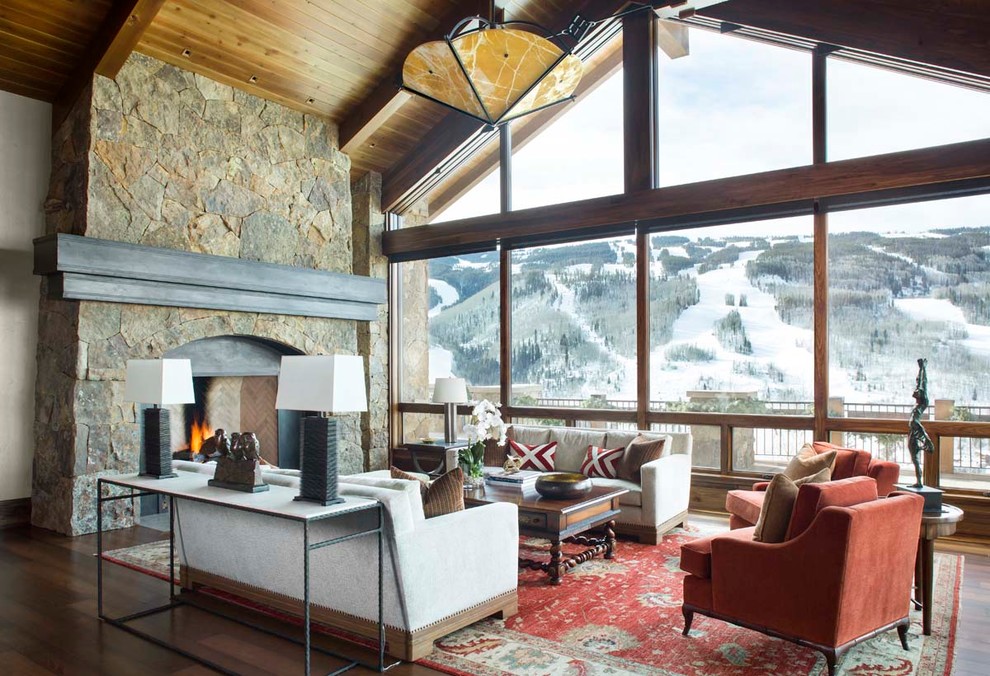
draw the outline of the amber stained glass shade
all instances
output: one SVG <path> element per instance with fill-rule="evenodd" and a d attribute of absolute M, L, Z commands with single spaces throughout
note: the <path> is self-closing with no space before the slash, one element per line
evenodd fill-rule
<path fill-rule="evenodd" d="M 448 41 L 432 41 L 419 46 L 407 56 L 403 69 L 403 84 L 405 88 L 457 109 L 488 123 L 494 125 L 567 99 L 572 95 L 582 77 L 582 61 L 574 55 L 566 54 L 554 43 L 536 34 L 520 30 L 503 28 L 479 30 L 458 36 Z"/>

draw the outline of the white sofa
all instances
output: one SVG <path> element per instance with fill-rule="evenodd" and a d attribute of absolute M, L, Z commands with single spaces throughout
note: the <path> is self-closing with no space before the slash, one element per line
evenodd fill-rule
<path fill-rule="evenodd" d="M 375 498 L 385 507 L 384 616 L 388 654 L 408 661 L 429 654 L 436 639 L 494 613 L 506 618 L 517 611 L 518 519 L 516 505 L 494 504 L 425 520 L 419 488 L 414 482 L 357 475 L 339 478 L 339 495 Z M 301 614 L 303 564 L 301 527 L 272 517 L 190 501 L 175 500 L 176 532 L 183 588 L 205 585 L 227 591 L 285 612 Z M 314 551 L 311 556 L 311 594 L 313 619 L 361 636 L 377 638 L 377 539 L 371 535 Z M 320 522 L 309 528 L 312 542 L 375 526 L 375 511 L 363 511 Z M 266 483 L 298 488 L 298 477 L 285 470 L 262 473 Z M 176 461 L 175 469 L 212 474 L 215 465 Z"/>
<path fill-rule="evenodd" d="M 594 485 L 620 486 L 630 491 L 620 498 L 621 513 L 616 522 L 616 532 L 636 537 L 643 544 L 658 544 L 666 532 L 679 525 L 686 525 L 690 496 L 692 437 L 690 433 L 661 433 L 642 431 L 520 425 L 509 425 L 507 437 L 519 443 L 530 445 L 543 444 L 556 440 L 555 471 L 580 472 L 589 445 L 610 448 L 626 446 L 638 435 L 653 438 L 667 437 L 662 457 L 643 466 L 641 484 L 619 479 L 593 478 Z"/>

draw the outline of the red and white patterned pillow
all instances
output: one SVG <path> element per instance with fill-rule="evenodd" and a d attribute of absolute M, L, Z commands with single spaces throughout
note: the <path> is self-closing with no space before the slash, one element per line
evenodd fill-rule
<path fill-rule="evenodd" d="M 586 457 L 581 467 L 581 473 L 588 477 L 617 478 L 619 464 L 625 452 L 625 446 L 612 449 L 607 449 L 590 445 L 587 452 Z"/>
<path fill-rule="evenodd" d="M 527 445 L 511 440 L 507 440 L 511 455 L 522 459 L 521 469 L 525 470 L 546 471 L 553 471 L 554 467 L 557 442 L 553 441 L 546 444 Z"/>

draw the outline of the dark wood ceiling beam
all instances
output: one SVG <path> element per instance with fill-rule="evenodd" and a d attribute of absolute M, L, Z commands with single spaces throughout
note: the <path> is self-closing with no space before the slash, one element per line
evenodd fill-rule
<path fill-rule="evenodd" d="M 809 38 L 821 42 L 843 46 L 990 77 L 990 16 L 984 0 L 955 0 L 951 2 L 933 2 L 929 0 L 806 0 L 733 0 L 700 10 L 699 14 L 715 19 Z"/>
<path fill-rule="evenodd" d="M 96 73 L 111 78 L 115 77 L 149 25 L 166 0 L 116 0 L 112 6 L 85 53 L 80 58 L 78 64 L 69 76 L 54 101 L 53 122 L 56 129 Z"/>
<path fill-rule="evenodd" d="M 444 250 L 467 249 L 482 250 L 498 241 L 577 238 L 593 233 L 602 236 L 628 230 L 635 223 L 689 218 L 725 211 L 729 213 L 831 198 L 843 198 L 973 179 L 990 180 L 990 138 L 936 147 L 785 169 L 598 198 L 386 232 L 383 239 L 383 253 L 395 259 L 406 259 L 436 255 Z"/>
<path fill-rule="evenodd" d="M 342 152 L 349 153 L 369 140 L 374 134 L 409 98 L 410 94 L 400 89 L 402 78 L 402 63 L 383 78 L 371 93 L 362 100 L 339 125 L 339 141 Z M 436 28 L 423 42 L 440 40 L 451 30 L 456 22 L 462 18 L 476 14 L 487 14 L 488 3 L 479 0 L 472 5 L 466 2 L 467 7 L 459 7 L 448 13 L 441 19 Z"/>
<path fill-rule="evenodd" d="M 382 210 L 391 210 L 424 177 L 435 171 L 441 164 L 455 153 L 482 126 L 475 120 L 454 111 L 444 115 L 422 142 L 412 149 L 383 175 Z M 561 11 L 542 24 L 552 32 L 562 31 L 577 13 L 591 19 L 598 19 L 609 16 L 628 4 L 628 0 L 581 0 L 564 5 Z"/>

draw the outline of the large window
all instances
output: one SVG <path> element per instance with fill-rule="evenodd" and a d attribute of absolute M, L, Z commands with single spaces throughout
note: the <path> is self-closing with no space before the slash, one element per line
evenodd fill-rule
<path fill-rule="evenodd" d="M 409 402 L 429 402 L 432 397 L 433 384 L 438 377 L 462 377 L 466 379 L 470 396 L 477 399 L 487 398 L 497 400 L 499 380 L 499 336 L 498 257 L 496 253 L 481 253 L 405 263 L 399 266 L 401 281 L 401 386 L 402 400 Z M 442 419 L 437 416 L 406 415 L 403 428 L 406 440 L 422 438 L 442 431 Z"/>
<path fill-rule="evenodd" d="M 990 94 L 887 70 L 830 58 L 827 65 L 828 159 L 833 161 L 990 137 Z"/>
<path fill-rule="evenodd" d="M 915 404 L 913 397 L 920 358 L 928 359 L 928 392 L 932 406 L 925 419 L 958 420 L 984 420 L 990 407 L 990 253 L 990 197 L 982 196 L 832 214 L 829 218 L 829 260 L 830 416 L 908 419 Z M 948 483 L 990 478 L 990 446 L 973 448 L 973 440 L 963 439 L 942 449 L 953 456 L 952 465 L 943 465 L 943 481 Z M 913 476 L 904 435 L 847 435 L 843 440 L 868 448 L 874 455 L 902 463 L 907 476 Z"/>
<path fill-rule="evenodd" d="M 827 280 L 815 278 L 813 215 L 655 232 L 648 239 L 648 284 L 637 286 L 637 245 L 631 235 L 526 248 L 508 240 L 510 269 L 502 271 L 496 251 L 401 265 L 401 361 L 404 439 L 439 431 L 439 408 L 412 404 L 427 402 L 436 376 L 466 377 L 473 397 L 499 400 L 501 378 L 511 381 L 506 413 L 518 422 L 689 430 L 694 434 L 694 465 L 711 473 L 766 474 L 777 471 L 816 433 L 902 464 L 902 479 L 914 478 L 903 430 L 911 411 L 918 358 L 928 359 L 930 433 L 939 449 L 939 480 L 944 488 L 990 489 L 990 441 L 986 433 L 990 410 L 990 194 L 826 214 Z M 809 53 L 692 28 L 690 55 L 674 61 L 659 56 L 659 182 L 664 187 L 811 163 L 811 57 Z M 828 161 L 990 136 L 990 96 L 829 58 L 828 69 Z M 521 121 L 517 139 L 529 143 L 514 154 L 513 207 L 519 209 L 621 192 L 621 73 L 568 109 L 530 140 Z M 443 220 L 479 215 L 497 209 L 499 180 L 492 173 L 443 213 Z M 502 280 L 511 286 L 509 367 L 500 361 L 500 289 Z M 638 336 L 637 302 L 649 303 L 648 336 Z M 649 370 L 648 401 L 638 400 L 639 375 Z M 815 395 L 827 397 L 827 417 L 814 416 Z M 829 337 L 815 340 L 816 319 L 826 319 Z M 782 198 L 781 214 L 802 203 Z M 638 337 L 648 340 L 648 354 L 637 353 Z M 691 213 L 692 222 L 717 215 Z M 694 186 L 669 192 L 689 196 Z M 528 236 L 507 228 L 504 237 Z"/>
<path fill-rule="evenodd" d="M 635 408 L 636 390 L 636 270 L 635 241 L 631 238 L 616 238 L 569 245 L 530 248 L 512 252 L 512 404 L 559 407 Z"/>
<path fill-rule="evenodd" d="M 512 174 L 513 208 L 518 209 L 561 203 L 623 192 L 622 121 L 622 70 L 607 79 L 593 91 L 582 96 L 562 110 L 561 116 L 513 154 Z M 522 118 L 514 124 L 521 126 L 530 120 Z"/>
<path fill-rule="evenodd" d="M 813 305 L 812 294 L 813 258 L 812 221 L 807 217 L 670 232 L 651 237 L 651 410 L 763 414 L 811 414 L 813 407 Z M 752 470 L 790 457 L 793 453 L 792 439 L 773 430 L 737 430 L 734 439 L 734 468 Z M 695 465 L 719 468 L 721 438 L 716 434 L 695 442 Z"/>
<path fill-rule="evenodd" d="M 661 53 L 658 73 L 659 111 L 658 139 L 659 149 L 659 185 L 674 185 L 808 164 L 812 161 L 811 138 L 811 58 L 809 53 L 765 44 L 699 29 L 689 29 L 690 55 L 672 60 Z"/>

